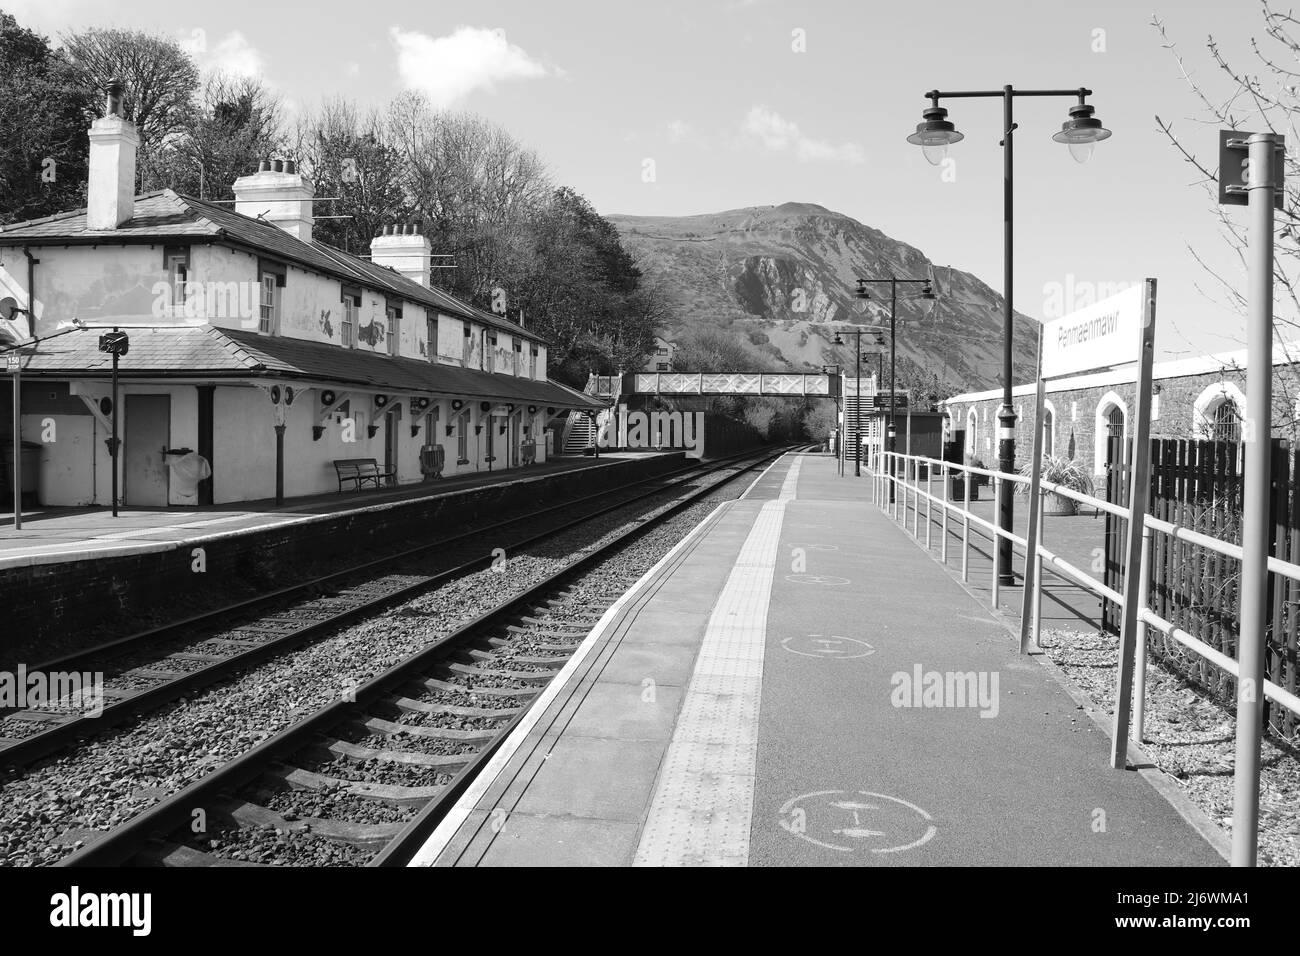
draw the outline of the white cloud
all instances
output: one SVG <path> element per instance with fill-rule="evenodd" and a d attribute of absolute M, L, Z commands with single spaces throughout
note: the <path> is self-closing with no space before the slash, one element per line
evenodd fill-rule
<path fill-rule="evenodd" d="M 405 31 L 398 27 L 391 28 L 390 35 L 398 56 L 397 65 L 402 82 L 408 87 L 425 93 L 436 107 L 449 107 L 479 89 L 492 90 L 497 83 L 555 75 L 561 72 L 539 62 L 518 46 L 509 43 L 503 30 L 460 26 L 447 36 L 431 37 L 417 31 Z"/>
<path fill-rule="evenodd" d="M 763 105 L 752 107 L 742 125 L 742 131 L 750 138 L 756 140 L 768 151 L 793 153 L 800 161 L 807 162 L 827 161 L 859 164 L 865 161 L 864 152 L 859 145 L 852 143 L 838 145 L 810 137 L 803 133 L 795 122 L 786 119 Z"/>
<path fill-rule="evenodd" d="M 188 31 L 179 31 L 177 38 L 182 48 L 191 54 L 198 65 L 205 72 L 221 73 L 241 77 L 260 77 L 264 72 L 265 61 L 261 54 L 240 31 L 231 31 L 214 44 L 209 41 L 205 31 L 201 28 Z"/>

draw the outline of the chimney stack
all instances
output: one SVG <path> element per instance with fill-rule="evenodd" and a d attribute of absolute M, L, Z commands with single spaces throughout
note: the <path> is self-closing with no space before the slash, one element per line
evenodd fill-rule
<path fill-rule="evenodd" d="M 431 243 L 421 234 L 419 222 L 383 226 L 382 233 L 371 241 L 371 261 L 377 265 L 392 267 L 401 274 L 427 288 L 430 284 Z"/>
<path fill-rule="evenodd" d="M 107 90 L 105 115 L 92 123 L 89 132 L 89 174 L 87 198 L 87 228 L 91 230 L 114 230 L 132 218 L 135 190 L 136 155 L 139 143 L 135 125 L 123 116 L 123 85 L 119 79 L 110 80 Z"/>
<path fill-rule="evenodd" d="M 233 187 L 236 199 L 234 212 L 255 218 L 259 217 L 305 242 L 312 241 L 314 188 L 297 170 L 295 161 L 261 160 L 257 172 L 237 179 Z"/>

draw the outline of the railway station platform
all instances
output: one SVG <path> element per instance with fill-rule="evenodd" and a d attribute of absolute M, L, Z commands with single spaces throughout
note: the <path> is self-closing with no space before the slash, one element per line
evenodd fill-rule
<path fill-rule="evenodd" d="M 24 510 L 22 529 L 13 530 L 12 511 L 0 516 L 0 569 L 98 557 L 121 556 L 168 549 L 277 528 L 331 516 L 386 507 L 439 495 L 461 492 L 577 470 L 605 467 L 653 453 L 616 452 L 594 457 L 563 457 L 523 468 L 467 475 L 396 487 L 322 494 L 289 499 L 278 508 L 273 499 L 187 508 L 122 508 L 116 519 L 107 507 Z"/>
<path fill-rule="evenodd" d="M 838 476 L 832 457 L 784 455 L 739 499 L 720 506 L 603 616 L 575 655 L 497 750 L 411 863 L 418 866 L 579 865 L 1211 865 L 1223 864 L 1221 833 L 1133 747 L 1129 771 L 1110 770 L 1107 720 L 1035 655 L 1021 657 L 1005 624 L 870 502 L 867 481 Z"/>

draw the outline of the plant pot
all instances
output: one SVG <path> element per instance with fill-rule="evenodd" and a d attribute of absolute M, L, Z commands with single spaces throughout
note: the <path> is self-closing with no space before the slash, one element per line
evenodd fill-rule
<path fill-rule="evenodd" d="M 1042 491 L 1043 505 L 1042 512 L 1043 516 L 1072 516 L 1078 514 L 1078 504 L 1075 500 L 1050 491 Z"/>
<path fill-rule="evenodd" d="M 967 483 L 964 478 L 955 475 L 950 477 L 950 500 L 955 501 L 961 501 L 968 500 L 966 497 L 966 487 Z M 979 499 L 979 487 L 977 483 L 971 483 L 969 500 L 974 501 Z"/>

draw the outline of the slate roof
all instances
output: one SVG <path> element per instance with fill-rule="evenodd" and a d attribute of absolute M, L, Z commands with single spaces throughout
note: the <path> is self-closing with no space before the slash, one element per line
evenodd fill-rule
<path fill-rule="evenodd" d="M 604 402 L 551 380 L 539 381 L 341 347 L 280 336 L 265 336 L 255 331 L 197 327 L 127 328 L 129 351 L 118 363 L 121 378 L 248 378 L 303 379 L 397 392 L 416 392 L 535 403 L 548 406 L 597 409 L 607 407 Z M 23 376 L 58 378 L 103 378 L 111 372 L 112 357 L 98 350 L 98 336 L 105 330 L 96 328 L 75 331 L 42 340 L 34 350 L 24 350 Z M 0 377 L 10 377 L 0 365 Z"/>
<path fill-rule="evenodd" d="M 0 246 L 167 241 L 229 241 L 333 277 L 347 283 L 363 285 L 504 331 L 546 344 L 546 340 L 518 324 L 464 302 L 442 290 L 424 286 L 391 269 L 315 241 L 305 242 L 270 223 L 235 212 L 232 208 L 164 190 L 135 198 L 132 218 L 115 230 L 88 230 L 85 209 L 0 227 Z"/>

